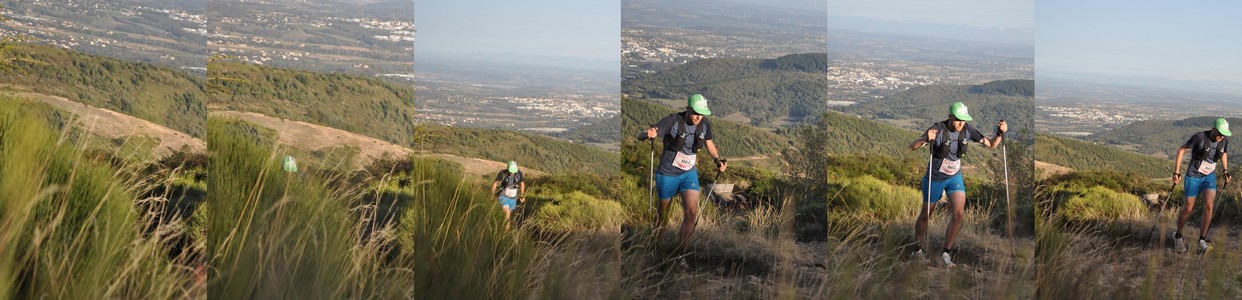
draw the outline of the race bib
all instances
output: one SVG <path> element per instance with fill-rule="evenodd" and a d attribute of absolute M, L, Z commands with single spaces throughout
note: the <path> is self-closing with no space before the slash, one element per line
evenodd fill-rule
<path fill-rule="evenodd" d="M 1216 163 L 1210 163 L 1205 161 L 1201 161 L 1198 170 L 1199 173 L 1205 175 L 1210 174 L 1214 171 L 1216 167 Z"/>
<path fill-rule="evenodd" d="M 679 151 L 677 151 L 672 165 L 679 169 L 687 171 L 695 167 L 697 163 L 697 159 L 695 154 L 685 154 Z"/>
<path fill-rule="evenodd" d="M 955 161 L 951 161 L 947 159 L 943 159 L 941 167 L 940 166 L 939 172 L 951 176 L 957 174 L 960 170 L 961 164 L 961 160 Z"/>

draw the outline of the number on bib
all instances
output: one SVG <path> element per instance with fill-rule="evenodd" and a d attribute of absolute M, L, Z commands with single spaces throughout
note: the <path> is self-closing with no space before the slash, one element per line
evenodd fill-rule
<path fill-rule="evenodd" d="M 1205 175 L 1210 174 L 1215 171 L 1216 163 L 1210 163 L 1205 161 L 1201 161 L 1199 167 L 1198 172 Z"/>
<path fill-rule="evenodd" d="M 942 173 L 951 176 L 957 174 L 960 170 L 961 164 L 961 160 L 955 161 L 951 161 L 947 159 L 944 159 L 939 170 Z"/>
<path fill-rule="evenodd" d="M 677 151 L 673 163 L 673 165 L 679 169 L 684 170 L 689 170 L 695 167 L 697 160 L 696 155 L 692 154 L 687 155 L 679 151 Z"/>

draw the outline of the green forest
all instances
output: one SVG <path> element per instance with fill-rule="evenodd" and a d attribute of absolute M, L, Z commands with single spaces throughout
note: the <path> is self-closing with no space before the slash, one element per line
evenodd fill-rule
<path fill-rule="evenodd" d="M 1077 140 L 1071 138 L 1045 134 L 1036 134 L 1036 149 L 1040 161 L 1058 165 L 1081 171 L 1112 171 L 1136 173 L 1151 177 L 1167 176 L 1172 173 L 1173 161 L 1123 150 L 1108 146 Z"/>
<path fill-rule="evenodd" d="M 1201 131 L 1209 130 L 1213 126 L 1213 122 L 1220 117 L 1210 116 L 1203 116 L 1177 120 L 1154 120 L 1138 121 L 1110 130 L 1088 136 L 1084 138 L 1086 140 L 1110 145 L 1133 146 L 1135 151 L 1143 154 L 1154 155 L 1166 155 L 1170 160 L 1174 157 L 1177 149 L 1181 146 L 1194 134 Z M 1232 124 L 1242 124 L 1242 118 L 1226 118 Z"/>
<path fill-rule="evenodd" d="M 643 77 L 624 81 L 622 85 L 622 93 L 641 99 L 686 99 L 690 94 L 703 94 L 712 104 L 714 114 L 723 115 L 742 113 L 751 119 L 751 125 L 766 127 L 775 127 L 788 119 L 796 122 L 800 120 L 810 121 L 824 111 L 827 92 L 827 55 L 823 53 L 790 54 L 772 59 L 712 58 L 691 62 Z"/>
<path fill-rule="evenodd" d="M 205 136 L 206 96 L 203 90 L 203 81 L 187 72 L 147 63 L 134 63 L 107 57 L 84 54 L 50 46 L 15 43 L 8 52 L 12 60 L 3 72 L 6 85 L 16 89 L 27 89 L 34 92 L 58 96 L 97 107 L 112 110 L 169 127 L 201 139 Z"/>
<path fill-rule="evenodd" d="M 598 174 L 607 174 L 616 170 L 617 154 L 595 147 L 538 135 L 508 130 L 460 128 L 426 124 L 416 121 L 412 87 L 394 84 L 383 80 L 353 75 L 321 73 L 232 62 L 213 62 L 209 68 L 209 89 L 214 97 L 209 105 L 214 109 L 254 112 L 276 117 L 306 122 L 340 129 L 387 141 L 418 150 L 428 150 L 439 153 L 457 154 L 498 161 L 516 160 L 529 167 L 550 173 L 591 172 Z"/>
<path fill-rule="evenodd" d="M 933 122 L 941 121 L 947 118 L 948 105 L 959 100 L 967 105 L 976 127 L 982 132 L 990 134 L 994 123 L 1003 119 L 1009 124 L 1010 128 L 1034 128 L 1032 109 L 1034 105 L 1034 80 L 1001 80 L 978 85 L 933 85 L 916 87 L 881 99 L 842 108 L 843 112 L 862 116 L 866 118 L 904 120 L 914 120 L 912 129 L 921 130 Z M 984 127 L 979 124 L 989 124 Z"/>

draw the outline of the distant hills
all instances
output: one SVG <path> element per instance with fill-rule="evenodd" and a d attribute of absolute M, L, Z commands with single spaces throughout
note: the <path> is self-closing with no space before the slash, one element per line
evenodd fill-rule
<path fill-rule="evenodd" d="M 552 135 L 556 137 L 573 141 L 579 143 L 615 144 L 619 142 L 619 136 L 621 129 L 621 116 L 615 116 L 607 119 L 596 121 L 592 124 L 572 129 Z"/>
<path fill-rule="evenodd" d="M 1081 171 L 1111 171 L 1135 173 L 1154 178 L 1171 175 L 1173 165 L 1172 161 L 1123 150 L 1112 147 L 1049 134 L 1036 134 L 1036 154 L 1039 161 L 1045 162 Z"/>
<path fill-rule="evenodd" d="M 4 79 L 0 86 L 15 89 L 63 97 L 73 101 L 122 113 L 165 126 L 201 139 L 205 136 L 206 118 L 204 83 L 201 79 L 187 72 L 147 63 L 135 63 L 107 57 L 86 54 L 49 46 L 29 44 L 14 44 L 11 53 L 15 56 L 10 63 L 11 69 L 4 71 Z"/>
<path fill-rule="evenodd" d="M 1210 129 L 1213 125 L 1214 120 L 1220 117 L 1210 116 L 1194 117 L 1181 120 L 1156 120 L 1138 121 L 1107 131 L 1084 137 L 1084 140 L 1132 149 L 1136 152 L 1171 159 L 1176 153 L 1177 148 L 1184 144 L 1194 133 Z M 1232 124 L 1242 124 L 1242 118 L 1226 118 Z"/>
<path fill-rule="evenodd" d="M 925 155 L 926 151 L 916 154 L 908 148 L 909 143 L 921 136 L 918 131 L 896 127 L 882 122 L 830 111 L 823 114 L 823 119 L 828 125 L 828 149 L 824 149 L 830 155 L 874 155 L 878 154 L 896 157 L 904 157 L 912 155 L 921 156 Z"/>
<path fill-rule="evenodd" d="M 881 99 L 842 108 L 842 112 L 860 115 L 865 118 L 905 121 L 907 129 L 923 130 L 932 123 L 945 120 L 951 103 L 961 101 L 967 105 L 978 130 L 991 135 L 995 122 L 1004 119 L 1012 129 L 1034 128 L 1033 114 L 1034 104 L 1034 81 L 1014 79 L 994 81 L 978 85 L 933 85 L 916 87 Z"/>
<path fill-rule="evenodd" d="M 828 62 L 826 53 L 806 53 L 788 55 L 772 59 L 712 58 L 687 63 L 651 75 L 623 81 L 622 92 L 632 97 L 654 99 L 684 99 L 694 93 L 703 94 L 710 102 L 714 114 L 725 115 L 740 113 L 751 120 L 750 125 L 773 127 L 787 119 L 798 120 L 817 117 L 824 111 L 827 94 L 827 72 Z"/>

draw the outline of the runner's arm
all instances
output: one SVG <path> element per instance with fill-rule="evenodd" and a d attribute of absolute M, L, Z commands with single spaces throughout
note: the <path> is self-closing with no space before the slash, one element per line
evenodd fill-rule
<path fill-rule="evenodd" d="M 727 162 L 721 160 L 721 157 L 718 152 L 714 143 L 714 141 L 709 139 L 704 141 L 706 149 L 707 149 L 709 154 L 713 159 L 714 163 L 715 161 L 720 172 L 724 172 L 727 167 Z"/>
<path fill-rule="evenodd" d="M 1180 172 L 1183 158 L 1185 153 L 1189 148 L 1184 146 L 1177 149 L 1177 153 L 1175 157 L 1175 169 L 1173 176 L 1173 180 L 1175 184 L 1179 180 L 1181 175 Z"/>
<path fill-rule="evenodd" d="M 996 148 L 1000 146 L 1004 136 L 1004 133 L 1008 132 L 1007 122 L 1002 120 L 998 122 L 997 128 L 998 130 L 992 139 L 984 144 L 990 148 Z"/>
<path fill-rule="evenodd" d="M 1227 152 L 1223 153 L 1222 152 L 1221 161 L 1222 167 L 1225 174 L 1226 184 L 1228 184 L 1231 180 L 1231 174 L 1229 174 L 1228 169 L 1228 164 L 1227 160 L 1228 154 Z"/>
<path fill-rule="evenodd" d="M 520 202 L 524 202 L 525 200 L 525 196 L 524 198 L 525 192 L 525 183 L 523 182 L 521 182 L 519 186 L 519 200 Z"/>
<path fill-rule="evenodd" d="M 910 150 L 916 150 L 927 144 L 929 141 L 929 137 L 934 137 L 930 139 L 932 139 L 936 136 L 937 132 L 934 125 L 926 131 L 924 135 L 913 141 L 909 146 Z"/>
<path fill-rule="evenodd" d="M 496 195 L 497 190 L 499 183 L 499 181 L 494 181 L 491 187 L 491 195 Z"/>

